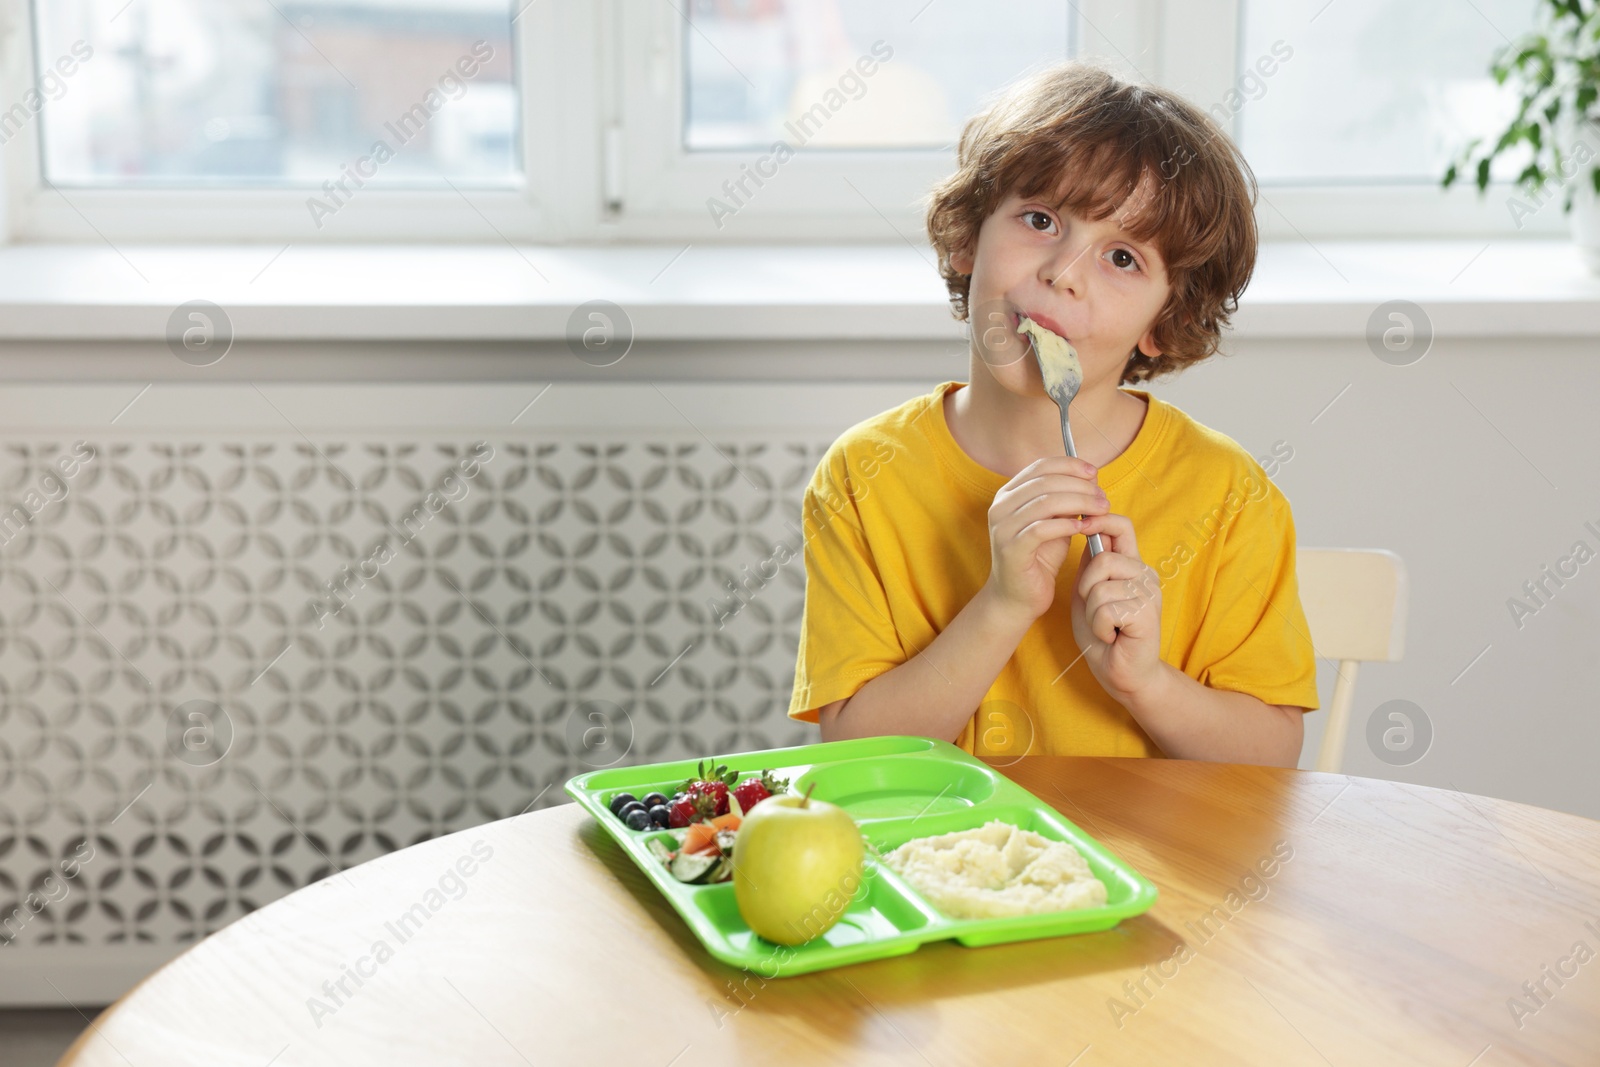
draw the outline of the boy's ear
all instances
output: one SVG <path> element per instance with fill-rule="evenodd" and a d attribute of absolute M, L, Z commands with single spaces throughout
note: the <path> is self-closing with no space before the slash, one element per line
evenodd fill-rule
<path fill-rule="evenodd" d="M 1150 358 L 1162 356 L 1162 351 L 1155 341 L 1155 323 L 1137 342 L 1137 347 L 1140 353 Z M 1186 325 L 1193 317 L 1188 311 L 1182 313 L 1182 320 Z"/>
<path fill-rule="evenodd" d="M 1163 353 L 1155 341 L 1155 332 L 1153 327 L 1141 337 L 1137 343 L 1137 347 L 1140 353 L 1150 358 L 1157 358 Z"/>

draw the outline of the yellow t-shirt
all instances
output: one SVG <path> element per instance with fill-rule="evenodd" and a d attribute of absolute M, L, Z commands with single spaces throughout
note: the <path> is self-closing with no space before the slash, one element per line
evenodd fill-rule
<path fill-rule="evenodd" d="M 803 495 L 803 527 L 806 588 L 790 716 L 815 723 L 821 706 L 849 697 L 870 680 L 925 649 L 985 583 L 992 566 L 986 512 L 1007 479 L 966 455 L 951 435 L 944 415 L 943 396 L 965 383 L 947 381 L 934 390 L 846 430 L 824 455 Z M 1133 443 L 1098 473 L 1113 512 L 1131 517 L 1143 560 L 1159 574 L 1162 592 L 1160 657 L 1207 686 L 1250 694 L 1268 703 L 1317 709 L 1315 655 L 1298 593 L 1294 526 L 1288 501 L 1241 445 L 1145 391 L 1128 389 L 1149 404 Z M 1030 627 L 956 743 L 978 755 L 1163 755 L 1130 714 L 1102 688 L 1080 656 L 1070 625 L 1070 598 L 1086 538 L 1074 534 L 1052 607 Z"/>

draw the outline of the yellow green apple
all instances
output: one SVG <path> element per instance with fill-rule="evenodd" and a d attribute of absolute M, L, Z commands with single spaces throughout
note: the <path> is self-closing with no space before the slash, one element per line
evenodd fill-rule
<path fill-rule="evenodd" d="M 783 794 L 762 800 L 743 818 L 734 842 L 733 875 L 736 902 L 742 917 L 753 931 L 770 942 L 796 946 L 822 934 L 839 920 L 860 884 L 865 846 L 859 829 L 847 812 L 831 803 L 810 799 L 808 795 Z"/>

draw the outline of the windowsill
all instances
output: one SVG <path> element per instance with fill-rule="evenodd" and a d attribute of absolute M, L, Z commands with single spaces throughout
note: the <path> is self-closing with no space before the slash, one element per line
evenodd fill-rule
<path fill-rule="evenodd" d="M 579 247 L 482 245 L 231 246 L 23 245 L 0 247 L 0 340 L 159 341 L 174 307 L 201 298 L 226 308 L 237 338 L 266 341 L 475 340 L 561 340 L 577 305 L 604 298 L 626 309 L 639 338 L 666 340 L 812 340 L 843 339 L 946 340 L 961 336 L 928 249 L 901 244 L 849 246 L 635 246 Z M 1404 298 L 1425 307 L 1438 337 L 1600 336 L 1600 278 L 1589 274 L 1570 240 L 1463 240 L 1270 242 L 1263 244 L 1252 282 L 1235 316 L 1233 336 L 1248 338 L 1360 338 L 1376 306 Z"/>

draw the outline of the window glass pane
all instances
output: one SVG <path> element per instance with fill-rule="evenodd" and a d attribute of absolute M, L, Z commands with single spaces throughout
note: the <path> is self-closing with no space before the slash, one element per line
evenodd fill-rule
<path fill-rule="evenodd" d="M 46 99 L 40 116 L 44 175 L 52 183 L 78 185 L 255 184 L 320 186 L 359 166 L 363 182 L 384 185 L 440 184 L 440 179 L 502 185 L 521 173 L 508 0 L 35 0 L 36 50 Z"/>
<path fill-rule="evenodd" d="M 690 150 L 766 147 L 781 138 L 792 147 L 939 148 L 955 141 L 965 120 L 982 105 L 982 97 L 1027 71 L 1073 55 L 1069 0 L 1013 0 L 1000 9 L 954 0 L 692 0 L 690 25 L 683 29 L 686 71 L 684 145 Z"/>
<path fill-rule="evenodd" d="M 1516 114 L 1513 88 L 1497 86 L 1488 70 L 1497 50 L 1534 27 L 1535 4 L 1523 0 L 1243 0 L 1236 139 L 1262 183 L 1434 183 L 1473 136 L 1496 137 Z M 1526 145 L 1497 159 L 1491 172 L 1495 179 L 1511 179 L 1530 159 Z"/>

